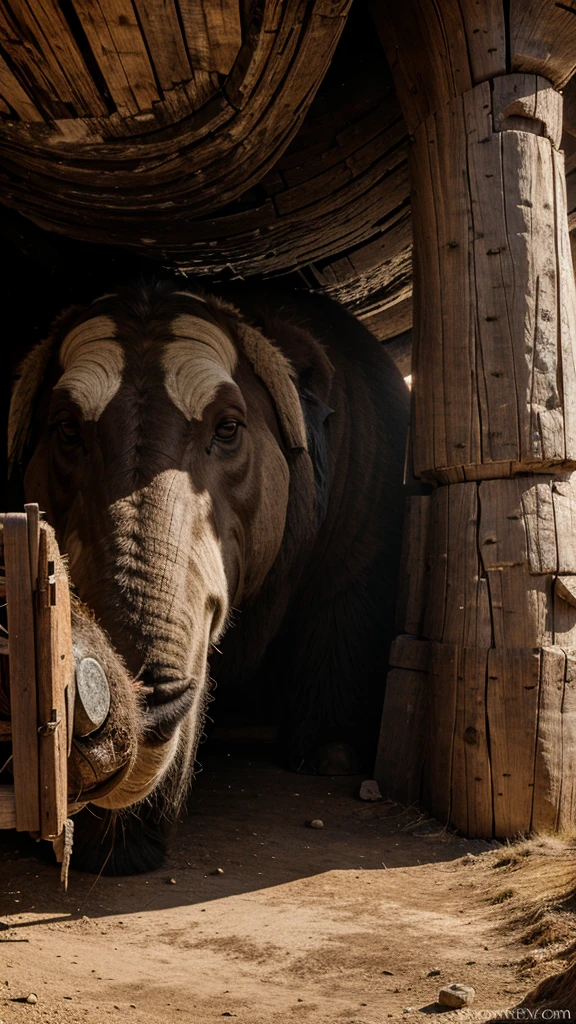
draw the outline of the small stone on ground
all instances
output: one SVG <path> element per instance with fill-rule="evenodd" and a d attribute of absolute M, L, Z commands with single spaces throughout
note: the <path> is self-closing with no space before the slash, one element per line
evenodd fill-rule
<path fill-rule="evenodd" d="M 364 780 L 360 786 L 359 795 L 360 799 L 367 801 L 377 801 L 382 799 L 382 795 L 379 788 L 378 782 L 375 780 Z"/>
<path fill-rule="evenodd" d="M 455 983 L 442 988 L 439 993 L 438 1001 L 441 1005 L 455 1008 L 459 1008 L 470 1005 L 474 1000 L 476 992 L 473 987 Z"/>

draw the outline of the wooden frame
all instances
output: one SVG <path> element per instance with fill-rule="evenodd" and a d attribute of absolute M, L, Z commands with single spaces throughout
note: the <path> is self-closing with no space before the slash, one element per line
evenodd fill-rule
<path fill-rule="evenodd" d="M 40 520 L 38 505 L 28 504 L 24 513 L 6 513 L 1 519 L 5 570 L 10 688 L 10 723 L 1 722 L 0 738 L 11 738 L 12 747 L 14 786 L 0 786 L 0 827 L 30 832 L 39 838 L 53 841 L 62 834 L 67 817 L 68 800 L 67 795 L 67 697 L 73 686 L 74 670 L 71 637 L 69 585 L 65 568 L 53 535 Z"/>

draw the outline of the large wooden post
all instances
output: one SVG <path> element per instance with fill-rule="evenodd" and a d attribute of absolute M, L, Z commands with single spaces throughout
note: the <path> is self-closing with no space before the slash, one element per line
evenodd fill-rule
<path fill-rule="evenodd" d="M 430 499 L 412 499 L 405 549 L 421 561 L 424 523 L 428 532 L 426 574 L 412 561 L 401 605 L 399 629 L 413 635 L 395 644 L 377 770 L 388 794 L 407 803 L 423 794 L 434 814 L 474 837 L 509 836 L 535 828 L 566 828 L 576 823 L 576 476 L 576 293 L 569 244 L 561 137 L 563 88 L 576 66 L 576 11 L 550 1 L 450 0 L 373 4 L 374 16 L 395 77 L 400 102 L 412 136 L 412 211 L 414 234 L 414 336 L 412 449 L 415 475 L 435 485 Z M 403 729 L 397 730 L 398 711 L 406 691 Z M 413 759 L 404 773 L 400 760 L 408 751 Z"/>

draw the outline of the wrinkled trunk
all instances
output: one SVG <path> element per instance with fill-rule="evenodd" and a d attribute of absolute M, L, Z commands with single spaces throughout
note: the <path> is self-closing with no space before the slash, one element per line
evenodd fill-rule
<path fill-rule="evenodd" d="M 188 472 L 170 470 L 158 475 L 149 485 L 113 502 L 108 508 L 109 526 L 100 559 L 105 565 L 104 577 L 97 572 L 98 554 L 84 550 L 77 564 L 82 574 L 76 581 L 83 598 L 91 605 L 131 672 L 140 682 L 146 700 L 145 735 L 129 782 L 130 802 L 143 797 L 168 769 L 180 745 L 182 756 L 176 758 L 182 775 L 183 760 L 190 762 L 204 717 L 207 683 L 207 661 L 210 644 L 219 636 L 227 615 L 227 586 L 220 546 L 212 523 L 212 507 L 208 492 L 194 493 Z M 123 790 L 113 795 L 116 802 L 105 806 L 120 806 L 127 798 Z"/>

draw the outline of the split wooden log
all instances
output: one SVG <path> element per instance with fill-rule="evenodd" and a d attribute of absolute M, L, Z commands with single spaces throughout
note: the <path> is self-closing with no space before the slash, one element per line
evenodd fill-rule
<path fill-rule="evenodd" d="M 428 719 L 423 795 L 434 814 L 473 837 L 506 837 L 535 828 L 568 829 L 576 825 L 573 651 L 576 647 L 576 608 L 574 602 L 576 499 L 576 292 L 570 254 L 561 136 L 563 86 L 575 69 L 576 20 L 564 5 L 511 3 L 508 15 L 498 0 L 489 9 L 467 0 L 455 5 L 449 0 L 431 6 L 408 0 L 404 5 L 375 5 L 404 114 L 414 137 L 411 159 L 414 244 L 413 454 L 415 475 L 435 485 L 429 516 L 429 583 L 419 611 L 410 614 L 429 646 Z M 393 743 L 385 709 L 380 754 L 385 792 L 398 799 L 398 780 L 386 761 L 385 746 Z M 406 551 L 422 558 L 408 519 Z M 419 575 L 416 563 L 402 570 L 409 583 Z M 397 667 L 391 668 L 392 694 L 398 692 Z"/>

